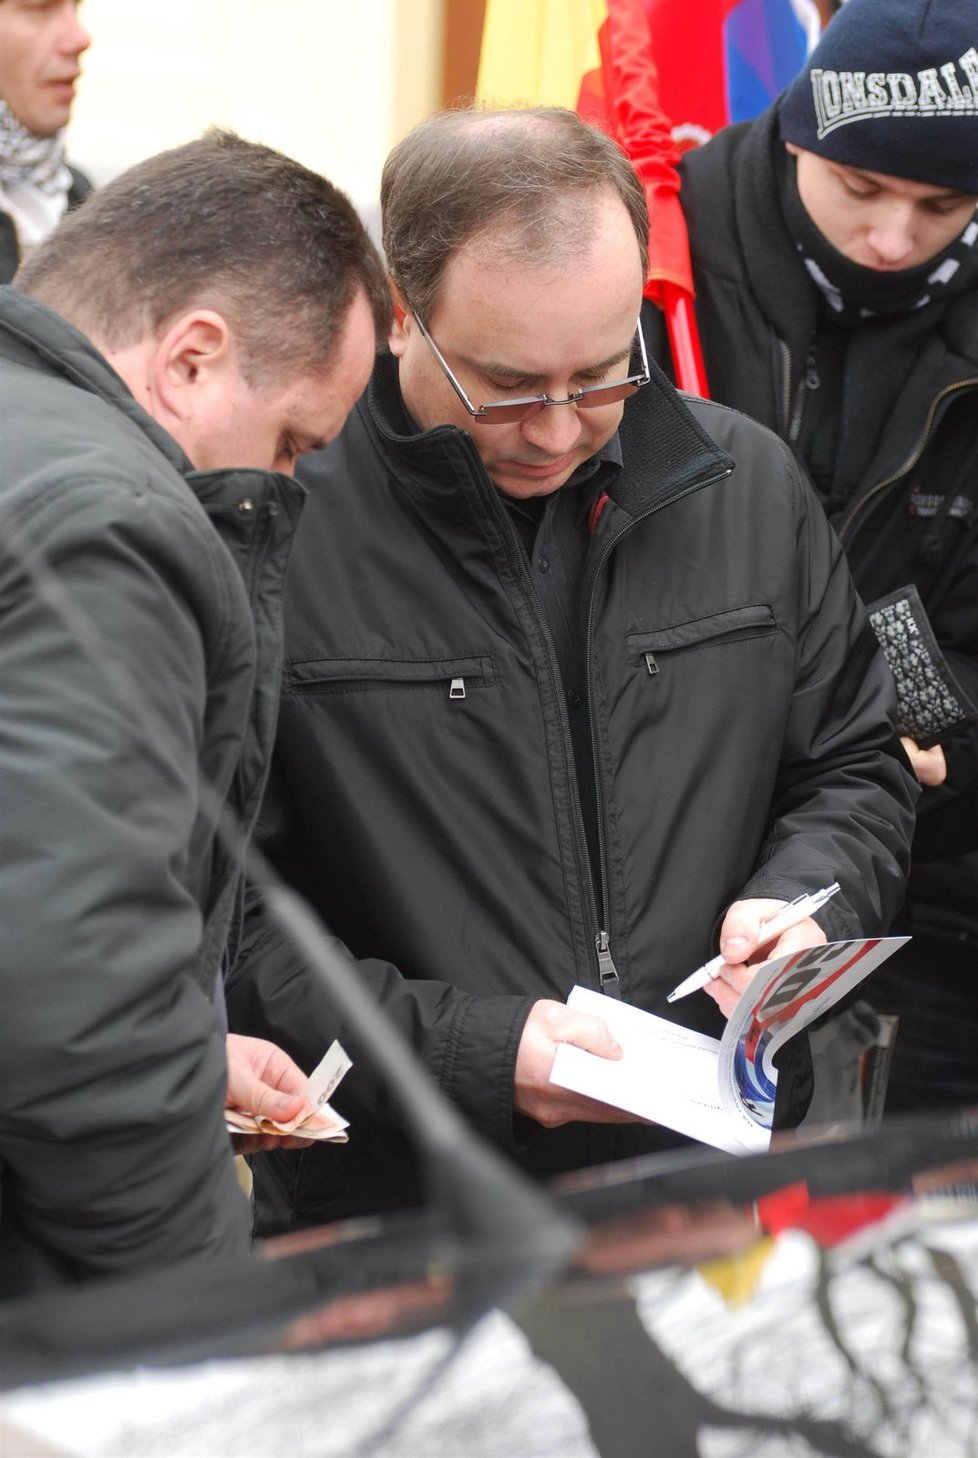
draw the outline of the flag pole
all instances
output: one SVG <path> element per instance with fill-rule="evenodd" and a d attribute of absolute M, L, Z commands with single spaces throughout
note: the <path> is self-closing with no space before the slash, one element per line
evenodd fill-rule
<path fill-rule="evenodd" d="M 659 288 L 675 370 L 677 384 L 682 391 L 707 399 L 709 395 L 698 330 L 690 294 L 672 282 L 661 280 Z"/>
<path fill-rule="evenodd" d="M 680 155 L 673 138 L 670 119 L 662 112 L 651 28 L 643 0 L 607 0 L 607 18 L 599 30 L 605 110 L 608 128 L 630 158 L 645 189 L 651 227 L 649 277 L 644 294 L 664 312 L 677 383 L 682 390 L 708 399 L 707 381 L 693 304 L 694 293 L 688 235 L 679 199 L 680 180 L 676 165 Z"/>

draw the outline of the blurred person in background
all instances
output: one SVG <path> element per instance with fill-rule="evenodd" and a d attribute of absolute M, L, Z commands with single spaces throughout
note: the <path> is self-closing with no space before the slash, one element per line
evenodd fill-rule
<path fill-rule="evenodd" d="M 711 396 L 776 430 L 806 469 L 845 549 L 856 587 L 878 617 L 912 720 L 903 741 L 922 785 L 907 906 L 895 929 L 914 938 L 875 974 L 866 994 L 877 1009 L 901 1018 L 886 1108 L 891 1112 L 978 1102 L 978 721 L 978 399 L 978 8 L 951 0 L 846 0 L 795 82 L 762 117 L 727 128 L 681 161 L 681 200 L 690 235 L 699 330 Z M 649 305 L 646 314 L 652 353 L 669 364 L 661 317 Z"/>
<path fill-rule="evenodd" d="M 10 282 L 25 251 L 49 234 L 67 210 L 85 199 L 92 187 L 85 175 L 66 163 L 64 133 L 70 119 L 83 54 L 91 40 L 79 17 L 80 0 L 0 0 L 0 285 Z"/>
<path fill-rule="evenodd" d="M 274 732 L 281 665 L 280 602 L 290 542 L 304 493 L 292 478 L 296 458 L 334 438 L 366 383 L 390 317 L 381 263 L 348 199 L 323 178 L 280 154 L 222 132 L 145 161 L 96 193 L 27 256 L 12 287 L 0 287 L 0 1008 L 0 1295 L 248 1249 L 249 1222 L 225 1127 L 224 1105 L 286 1121 L 306 1111 L 303 1072 L 274 1045 L 224 1033 L 221 975 L 238 938 L 240 870 L 248 833 L 260 802 Z"/>

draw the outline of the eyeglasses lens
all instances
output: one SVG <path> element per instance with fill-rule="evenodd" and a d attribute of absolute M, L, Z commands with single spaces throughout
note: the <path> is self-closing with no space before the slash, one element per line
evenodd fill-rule
<path fill-rule="evenodd" d="M 507 402 L 489 403 L 482 407 L 481 418 L 487 423 L 514 423 L 530 417 L 546 407 L 544 402 L 537 398 Z M 640 387 L 639 383 L 623 382 L 606 387 L 595 387 L 585 390 L 574 402 L 578 409 L 599 408 L 628 398 L 635 394 Z"/>

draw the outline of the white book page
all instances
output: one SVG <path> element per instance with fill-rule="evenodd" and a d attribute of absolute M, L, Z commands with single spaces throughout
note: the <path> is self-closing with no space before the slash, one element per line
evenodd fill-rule
<path fill-rule="evenodd" d="M 550 1078 L 557 1085 L 617 1107 L 729 1152 L 767 1149 L 770 1131 L 759 1128 L 745 1113 L 734 1119 L 722 1105 L 718 1083 L 720 1041 L 578 985 L 568 997 L 568 1005 L 602 1018 L 624 1051 L 622 1060 L 607 1060 L 565 1043 L 558 1048 Z"/>

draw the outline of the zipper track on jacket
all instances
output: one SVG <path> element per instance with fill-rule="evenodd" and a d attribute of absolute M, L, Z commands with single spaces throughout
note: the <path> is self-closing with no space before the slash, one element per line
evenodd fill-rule
<path fill-rule="evenodd" d="M 864 509 L 882 493 L 901 479 L 918 463 L 930 439 L 936 414 L 943 400 L 951 394 L 978 386 L 978 377 L 970 377 L 947 386 L 939 392 L 931 403 L 922 433 L 916 445 L 902 465 L 890 475 L 872 486 L 855 504 L 837 529 L 837 534 L 842 542 Z M 777 340 L 782 360 L 783 401 L 782 406 L 782 427 L 784 439 L 790 443 L 792 420 L 790 392 L 791 354 L 786 342 L 778 336 Z"/>
<path fill-rule="evenodd" d="M 259 591 L 264 573 L 264 567 L 275 536 L 278 506 L 272 498 L 266 498 L 258 507 L 256 514 L 257 522 L 253 539 L 254 545 L 249 579 L 241 578 L 245 583 L 250 610 L 255 623 L 255 659 L 256 671 L 261 665 L 261 651 L 257 623 L 257 609 L 259 605 Z M 227 934 L 227 952 L 230 956 L 229 965 L 233 965 L 241 935 L 243 908 L 244 880 L 243 875 L 234 894 Z M 238 798 L 238 813 L 242 816 L 246 803 L 245 794 L 246 784 L 243 758 L 239 757 L 234 773 L 234 783 Z M 260 803 L 256 803 L 252 809 L 253 823 L 260 810 Z M 243 502 L 249 498 L 243 498 L 236 505 L 237 510 L 243 510 Z"/>
<path fill-rule="evenodd" d="M 534 585 L 521 539 L 480 459 L 480 471 L 491 492 L 494 503 L 514 551 L 510 554 L 515 560 L 519 576 L 530 600 L 538 606 L 537 618 L 546 645 L 551 684 L 558 705 L 563 734 L 563 744 L 570 774 L 571 790 L 570 800 L 579 873 L 595 933 L 601 931 L 597 923 L 598 909 L 579 793 L 577 786 L 577 768 L 564 698 L 565 691 L 560 672 L 553 635 Z M 602 860 L 600 866 L 602 882 L 606 875 Z"/>
<path fill-rule="evenodd" d="M 782 438 L 787 441 L 791 422 L 791 355 L 789 347 L 786 341 L 777 336 L 777 341 L 782 360 L 782 382 L 783 386 L 782 401 Z"/>
<path fill-rule="evenodd" d="M 715 485 L 732 474 L 732 467 L 708 479 L 691 485 L 633 518 L 607 543 L 594 571 L 585 627 L 585 682 L 592 751 L 592 767 L 596 791 L 598 842 L 598 858 L 601 875 L 601 924 L 598 930 L 608 935 L 610 920 L 610 905 L 608 893 L 607 850 L 605 827 L 606 808 L 598 762 L 596 728 L 591 682 L 592 646 L 594 611 L 598 582 L 612 551 L 640 524 L 663 509 L 698 491 Z"/>
<path fill-rule="evenodd" d="M 958 391 L 978 387 L 978 377 L 973 377 L 945 387 L 932 401 L 922 434 L 912 452 L 899 469 L 870 488 L 855 504 L 838 529 L 838 535 L 841 541 L 868 504 L 873 501 L 885 490 L 903 478 L 917 464 L 930 440 L 936 414 L 941 403 L 945 398 Z"/>
<path fill-rule="evenodd" d="M 234 509 L 245 514 L 253 515 L 255 524 L 252 530 L 251 546 L 252 550 L 249 564 L 249 574 L 241 573 L 253 613 L 257 605 L 258 592 L 264 571 L 264 565 L 274 538 L 278 513 L 278 504 L 269 497 L 260 502 L 254 502 L 247 496 L 236 503 Z"/>
<path fill-rule="evenodd" d="M 546 644 L 551 684 L 560 710 L 564 748 L 571 779 L 571 809 L 581 882 L 587 899 L 593 930 L 595 954 L 598 960 L 598 990 L 612 996 L 619 996 L 619 978 L 612 961 L 607 927 L 610 909 L 608 893 L 607 850 L 604 824 L 605 804 L 597 759 L 593 699 L 591 691 L 591 642 L 595 599 L 598 580 L 612 551 L 639 524 L 665 507 L 727 478 L 732 472 L 732 467 L 704 481 L 696 482 L 636 516 L 608 542 L 595 568 L 585 627 L 585 684 L 592 748 L 592 772 L 595 780 L 598 840 L 598 862 L 601 884 L 596 893 L 577 783 L 577 768 L 564 700 L 564 689 L 552 633 L 534 586 L 522 541 L 480 459 L 478 463 L 481 480 L 488 486 L 494 509 L 515 552 L 511 553 L 524 588 L 537 606 L 537 619 Z M 606 987 L 600 964 L 605 959 L 611 964 L 611 977 Z"/>

